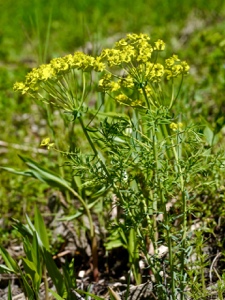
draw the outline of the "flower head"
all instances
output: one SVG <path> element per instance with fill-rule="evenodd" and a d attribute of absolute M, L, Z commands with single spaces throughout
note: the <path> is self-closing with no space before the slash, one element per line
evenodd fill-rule
<path fill-rule="evenodd" d="M 82 90 L 80 93 L 74 90 L 81 87 L 83 77 L 79 75 L 89 72 L 102 72 L 103 75 L 98 84 L 99 90 L 110 94 L 113 98 L 122 103 L 128 103 L 132 106 L 135 101 L 143 106 L 150 108 L 150 104 L 156 107 L 162 106 L 163 91 L 163 87 L 166 78 L 168 80 L 188 74 L 189 68 L 188 64 L 184 61 L 180 60 L 177 55 L 159 61 L 159 52 L 165 50 L 165 43 L 160 39 L 152 43 L 148 34 L 138 34 L 130 33 L 124 38 L 116 42 L 113 48 L 103 49 L 99 56 L 95 57 L 84 53 L 80 51 L 58 58 L 54 58 L 47 64 L 42 64 L 38 68 L 34 68 L 27 74 L 24 82 L 16 82 L 13 89 L 23 94 L 27 93 L 32 94 L 37 92 L 40 97 L 46 99 L 46 93 L 53 97 L 52 103 L 68 111 L 74 111 L 83 101 L 84 96 Z M 74 85 L 74 80 L 78 81 Z M 170 107 L 174 103 L 172 101 Z"/>

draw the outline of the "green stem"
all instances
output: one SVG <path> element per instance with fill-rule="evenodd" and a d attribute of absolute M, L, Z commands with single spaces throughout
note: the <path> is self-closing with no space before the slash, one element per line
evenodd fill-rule
<path fill-rule="evenodd" d="M 144 87 L 142 87 L 142 89 L 147 105 L 148 109 L 152 108 L 150 106 L 150 105 L 147 94 Z"/>
<path fill-rule="evenodd" d="M 89 210 L 88 206 L 81 196 L 73 189 L 69 186 L 67 186 L 67 188 L 80 202 L 84 208 L 84 209 L 86 212 L 89 222 L 90 230 L 90 234 L 91 238 L 93 238 L 95 234 L 94 229 L 94 227 L 92 217 L 90 212 L 90 208 Z"/>
<path fill-rule="evenodd" d="M 171 140 L 172 148 L 177 167 L 180 180 L 180 185 L 182 196 L 182 228 L 183 226 L 182 235 L 181 254 L 181 271 L 180 275 L 181 281 L 180 285 L 181 295 L 181 300 L 184 300 L 184 292 L 185 284 L 184 280 L 185 270 L 185 254 L 186 246 L 187 226 L 187 201 L 185 193 L 184 184 L 184 179 L 182 173 L 182 169 L 179 162 L 179 158 L 176 150 L 176 146 L 174 144 L 172 138 Z"/>
<path fill-rule="evenodd" d="M 174 271 L 173 246 L 172 244 L 171 231 L 169 219 L 169 212 L 167 211 L 165 195 L 164 194 L 164 189 L 159 179 L 159 181 L 160 199 L 161 199 L 164 211 L 164 217 L 166 232 L 167 241 L 169 256 L 170 276 L 171 281 L 170 282 L 170 288 L 172 296 L 172 299 L 175 300 L 176 298 L 175 282 Z M 169 139 L 169 135 L 167 127 L 165 124 L 160 124 L 161 133 L 163 137 L 163 138 L 166 142 L 171 139 Z M 172 140 L 172 145 L 173 153 L 175 158 L 176 164 L 177 165 L 179 165 L 179 173 L 180 173 L 182 177 L 181 168 L 179 164 L 179 159 L 176 150 Z M 166 151 L 169 160 L 170 159 L 172 158 L 172 154 L 168 148 Z M 183 191 L 183 176 L 181 179 L 181 183 L 182 189 Z"/>
<path fill-rule="evenodd" d="M 44 286 L 45 292 L 45 300 L 48 300 L 49 299 L 48 294 L 49 290 L 48 292 L 49 288 L 48 284 L 47 273 L 46 266 L 44 266 L 43 271 Z"/>
<path fill-rule="evenodd" d="M 92 217 L 90 211 L 87 205 L 81 196 L 74 190 L 71 187 L 67 186 L 68 190 L 78 199 L 83 206 L 85 210 L 89 221 L 90 229 L 91 246 L 92 250 L 93 266 L 93 276 L 95 281 L 98 281 L 98 275 L 99 277 L 98 268 L 98 258 L 97 247 L 97 243 Z"/>
<path fill-rule="evenodd" d="M 93 151 L 97 158 L 98 157 L 99 159 L 99 155 L 97 149 L 96 149 L 94 144 L 91 139 L 91 138 L 88 133 L 81 117 L 78 118 L 83 131 Z M 100 161 L 101 165 L 105 172 L 108 177 L 109 177 L 109 173 L 105 165 L 101 159 L 100 157 Z"/>
<path fill-rule="evenodd" d="M 171 98 L 169 106 L 169 109 L 171 109 L 173 105 L 175 97 L 174 99 L 174 88 L 173 77 L 172 79 L 172 89 Z"/>
<path fill-rule="evenodd" d="M 158 182 L 158 160 L 157 141 L 156 130 L 155 123 L 152 130 L 152 139 L 153 147 L 154 163 L 155 165 L 153 173 L 154 187 L 152 192 L 151 190 L 151 196 L 153 200 L 153 207 L 152 205 L 153 213 L 152 220 L 153 218 L 153 226 L 154 236 L 153 241 L 154 251 L 158 251 L 157 250 L 158 232 L 156 215 L 157 211 L 157 199 L 155 199 L 155 195 L 154 194 L 155 190 L 157 190 Z M 151 109 L 148 97 L 146 92 L 145 87 L 142 87 L 143 94 L 144 96 L 149 110 Z M 155 106 L 153 102 L 152 105 L 154 105 Z"/>
<path fill-rule="evenodd" d="M 166 205 L 166 200 L 163 192 L 162 191 L 161 199 L 163 199 L 164 207 L 164 216 L 166 231 L 167 241 L 169 256 L 170 274 L 171 282 L 170 286 L 172 295 L 172 299 L 174 300 L 176 299 L 175 296 L 176 292 L 175 291 L 175 286 L 174 269 L 173 250 L 172 243 L 170 226 L 169 221 L 169 217 Z M 163 189 L 164 188 L 160 187 L 160 190 L 163 191 Z"/>
<path fill-rule="evenodd" d="M 154 166 L 154 174 L 153 172 L 154 184 L 155 186 L 153 192 L 153 217 L 154 235 L 154 243 L 157 244 L 158 238 L 158 232 L 156 216 L 158 209 L 158 205 L 157 200 L 159 200 L 155 198 L 155 191 L 159 190 L 158 189 L 158 159 L 157 142 L 156 138 L 157 140 L 155 126 L 154 124 L 153 133 L 153 138 L 152 136 L 153 143 Z M 155 248 L 155 252 L 156 250 L 158 248 Z"/>
<path fill-rule="evenodd" d="M 170 160 L 172 159 L 172 154 L 168 146 L 169 146 L 170 140 L 167 127 L 167 124 L 161 124 L 159 125 L 160 127 L 160 131 L 164 140 L 165 140 L 166 150 L 167 159 Z"/>
<path fill-rule="evenodd" d="M 52 16 L 53 10 L 54 0 L 49 3 L 51 3 L 50 6 L 50 11 L 47 25 L 47 29 L 45 41 L 43 55 L 43 62 L 46 63 L 47 59 L 47 54 L 50 38 L 50 32 L 52 21 Z"/>
<path fill-rule="evenodd" d="M 98 281 L 98 261 L 97 244 L 94 228 L 91 216 L 89 209 L 86 211 L 88 215 L 89 221 L 91 225 L 90 227 L 91 231 L 92 248 L 93 264 L 93 274 L 95 281 Z M 99 155 L 97 150 L 95 147 L 95 146 L 84 125 L 82 117 L 80 117 L 78 118 L 83 131 L 95 155 L 99 158 Z M 107 169 L 105 165 L 101 159 L 100 160 L 101 165 L 105 172 L 109 179 L 109 174 Z"/>
<path fill-rule="evenodd" d="M 143 200 L 144 211 L 145 211 L 147 222 L 147 226 L 149 234 L 149 236 L 147 236 L 147 240 L 146 241 L 143 236 L 143 241 L 144 240 L 145 240 L 145 244 L 143 246 L 147 249 L 149 248 L 149 242 L 151 242 L 152 242 L 153 248 L 157 250 L 157 242 L 158 236 L 155 235 L 157 223 L 156 223 L 157 221 L 153 214 L 149 213 L 149 208 L 145 200 Z M 146 257 L 148 258 L 149 265 L 151 266 L 151 270 L 156 277 L 157 277 L 158 271 L 157 273 L 158 267 L 158 265 L 156 265 L 155 260 L 153 263 L 151 256 L 150 257 L 148 252 L 147 250 Z M 147 243 L 147 248 L 146 246 Z M 150 237 L 150 241 L 149 240 Z"/>
<path fill-rule="evenodd" d="M 174 85 L 174 83 L 172 83 L 172 94 L 170 103 L 169 108 L 170 110 L 177 99 L 179 95 L 181 88 L 181 87 L 183 83 L 183 73 L 181 79 L 178 90 L 176 97 L 174 95 L 174 88 L 175 90 Z"/>
<path fill-rule="evenodd" d="M 183 214 L 183 229 L 182 244 L 181 261 L 181 296 L 181 300 L 185 299 L 184 298 L 184 292 L 185 284 L 184 280 L 185 270 L 185 257 L 186 243 L 187 225 L 187 204 L 185 192 L 183 189 L 182 194 Z"/>
<path fill-rule="evenodd" d="M 181 256 L 181 273 L 180 271 L 181 281 L 180 287 L 181 293 L 181 300 L 185 299 L 184 298 L 184 293 L 185 284 L 183 280 L 185 273 L 185 253 L 186 245 L 187 223 L 187 204 L 184 185 L 184 180 L 181 166 L 179 162 L 179 150 L 174 143 L 172 138 L 170 136 L 170 140 L 172 147 L 172 153 L 169 149 L 167 152 L 168 157 L 171 158 L 172 154 L 174 158 L 175 160 L 177 172 L 179 176 L 181 193 L 182 193 L 182 221 L 183 231 L 182 235 Z M 171 234 L 169 226 L 168 213 L 166 209 L 166 201 L 164 200 L 164 213 L 165 219 L 167 239 L 168 245 L 169 257 L 170 271 L 171 283 L 171 287 L 172 299 L 176 299 L 175 283 L 174 272 L 174 265 L 172 247 L 172 243 Z M 161 128 L 163 135 L 164 139 L 168 140 L 169 135 L 168 130 L 166 125 L 162 125 Z M 160 198 L 165 199 L 163 193 Z M 161 187 L 160 190 L 163 191 L 163 187 Z"/>

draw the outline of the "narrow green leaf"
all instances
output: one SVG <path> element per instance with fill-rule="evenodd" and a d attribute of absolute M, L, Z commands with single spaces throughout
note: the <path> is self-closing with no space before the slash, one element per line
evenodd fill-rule
<path fill-rule="evenodd" d="M 54 296 L 56 300 L 66 300 L 60 296 L 54 291 L 50 289 L 49 288 L 50 293 Z"/>
<path fill-rule="evenodd" d="M 6 274 L 4 273 L 9 274 L 13 273 L 15 272 L 11 270 L 11 269 L 4 265 L 0 264 L 0 274 Z"/>
<path fill-rule="evenodd" d="M 17 175 L 27 176 L 30 177 L 31 175 L 29 172 L 25 171 L 16 171 L 15 169 L 11 168 L 4 167 L 0 167 L 0 169 L 4 170 Z"/>
<path fill-rule="evenodd" d="M 9 269 L 11 270 L 11 272 L 15 273 L 19 273 L 19 268 L 16 262 L 5 249 L 1 246 L 0 247 L 0 252 L 4 261 Z"/>
<path fill-rule="evenodd" d="M 40 213 L 40 212 L 36 206 L 35 208 L 35 214 L 34 219 L 35 225 L 34 225 L 37 232 L 45 248 L 49 251 L 49 241 L 46 227 L 43 219 Z"/>
<path fill-rule="evenodd" d="M 105 246 L 107 250 L 110 250 L 124 246 L 124 244 L 119 240 L 112 240 L 114 241 L 109 241 L 105 243 Z"/>
<path fill-rule="evenodd" d="M 3 167 L 0 167 L 2 169 L 15 174 L 20 175 L 36 178 L 42 182 L 54 187 L 57 187 L 67 189 L 70 185 L 67 181 L 60 177 L 56 174 L 49 170 L 43 168 L 38 164 L 32 160 L 28 158 L 19 155 L 19 156 L 26 164 L 30 169 L 23 171 L 16 171 L 15 169 Z"/>
<path fill-rule="evenodd" d="M 28 259 L 31 261 L 33 260 L 32 249 L 33 251 L 32 247 L 32 243 L 31 245 L 29 238 L 26 236 L 24 236 L 23 239 L 23 246 L 26 257 Z"/>
<path fill-rule="evenodd" d="M 44 252 L 44 259 L 48 273 L 52 280 L 56 288 L 56 289 L 60 296 L 63 296 L 65 289 L 64 279 L 62 275 L 58 269 L 50 253 L 44 248 L 43 250 Z"/>
<path fill-rule="evenodd" d="M 34 294 L 24 275 L 18 266 L 16 262 L 3 247 L 0 246 L 0 252 L 2 256 L 2 257 L 6 264 L 8 268 L 8 270 L 7 269 L 2 267 L 2 269 L 4 269 L 11 272 L 20 275 L 24 285 L 25 291 L 24 291 L 28 297 L 28 299 L 33 299 Z"/>
<path fill-rule="evenodd" d="M 42 265 L 41 256 L 41 252 L 42 248 L 41 250 L 38 243 L 38 237 L 36 232 L 34 232 L 34 239 L 32 245 L 33 243 L 33 249 L 35 249 L 34 255 L 33 259 L 36 265 L 36 269 L 38 274 L 39 274 L 40 281 L 38 283 L 38 288 L 41 283 L 42 273 Z"/>
<path fill-rule="evenodd" d="M 21 236 L 25 237 L 23 236 L 29 236 L 27 237 L 32 238 L 33 234 L 33 232 L 28 226 L 23 224 L 19 221 L 15 219 L 12 219 L 14 223 L 13 225 L 13 229 L 14 227 L 21 235 Z"/>
<path fill-rule="evenodd" d="M 68 293 L 67 297 L 71 300 L 77 300 L 77 298 L 75 294 L 71 291 L 77 287 L 76 284 L 76 279 L 74 271 L 74 263 L 72 263 L 73 270 L 71 270 L 71 266 L 66 263 L 66 264 L 62 266 L 63 270 L 63 274 L 65 282 L 66 289 Z"/>
<path fill-rule="evenodd" d="M 27 214 L 26 215 L 26 219 L 28 224 L 28 228 L 29 226 L 31 233 L 32 231 L 32 235 L 33 237 L 33 232 L 36 231 L 36 230 L 32 222 L 31 221 L 31 220 Z"/>
<path fill-rule="evenodd" d="M 8 300 L 12 300 L 12 297 L 11 284 L 9 280 L 8 289 Z"/>
<path fill-rule="evenodd" d="M 129 244 L 128 248 L 129 246 L 128 250 L 131 256 L 133 256 L 133 252 L 134 254 L 136 249 L 135 248 L 136 238 L 136 234 L 133 228 L 131 228 L 129 232 L 129 237 L 128 244 Z"/>
<path fill-rule="evenodd" d="M 40 250 L 42 249 L 39 249 L 38 239 L 37 232 L 34 232 L 32 243 L 32 260 L 35 264 L 37 270 L 39 274 L 40 275 L 41 275 L 39 271 L 40 267 Z"/>
<path fill-rule="evenodd" d="M 35 299 L 35 294 L 27 280 L 25 275 L 21 272 L 23 271 L 20 272 L 23 283 L 24 291 L 26 295 L 28 298 L 29 299 Z"/>
<path fill-rule="evenodd" d="M 42 249 L 43 247 L 43 243 L 38 233 L 37 232 L 35 227 L 28 216 L 27 214 L 26 216 L 27 222 L 30 230 L 32 233 L 32 237 L 34 236 L 34 232 L 36 233 L 39 247 Z"/>
<path fill-rule="evenodd" d="M 39 279 L 39 274 L 37 272 L 36 267 L 34 263 L 34 262 L 31 261 L 25 258 L 21 259 L 23 260 L 23 264 L 26 275 L 30 278 L 34 286 L 35 285 L 37 281 L 38 282 L 40 278 Z"/>
<path fill-rule="evenodd" d="M 37 295 L 41 284 L 42 272 L 40 260 L 40 254 L 36 231 L 33 235 L 32 244 L 30 241 L 28 237 L 24 237 L 24 243 L 23 241 L 24 251 L 26 255 L 27 256 L 21 260 L 23 260 L 23 264 L 26 276 L 29 277 L 30 280 L 32 284 L 33 289 Z"/>
<path fill-rule="evenodd" d="M 122 228 L 119 228 L 119 234 L 121 238 L 121 239 L 125 246 L 126 245 L 127 247 L 128 243 L 127 238 Z"/>
<path fill-rule="evenodd" d="M 48 185 L 67 189 L 69 187 L 69 183 L 65 180 L 53 172 L 44 168 L 29 158 L 25 157 L 19 155 L 19 156 L 26 164 L 26 165 L 31 168 L 28 171 L 30 175 L 37 179 L 38 179 L 43 182 L 47 183 Z"/>
<path fill-rule="evenodd" d="M 212 145 L 214 133 L 213 132 L 209 127 L 205 127 L 204 131 L 204 135 L 208 144 L 211 146 Z"/>
<path fill-rule="evenodd" d="M 84 294 L 87 295 L 96 300 L 105 300 L 105 298 L 102 298 L 89 292 L 87 292 L 77 289 L 75 289 L 76 292 L 80 294 Z"/>

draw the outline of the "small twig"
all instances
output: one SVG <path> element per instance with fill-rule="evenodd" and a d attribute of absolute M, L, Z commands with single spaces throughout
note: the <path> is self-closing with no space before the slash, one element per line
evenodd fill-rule
<path fill-rule="evenodd" d="M 21 293 L 17 295 L 12 297 L 12 300 L 21 300 L 26 299 L 24 293 Z"/>
<path fill-rule="evenodd" d="M 4 274 L 0 274 L 0 281 L 3 280 L 1 281 L 6 280 L 12 280 L 16 279 L 21 278 L 21 275 L 17 274 L 6 274 L 2 273 Z"/>
<path fill-rule="evenodd" d="M 211 265 L 210 268 L 209 273 L 210 283 L 212 283 L 212 273 L 214 269 L 214 265 L 216 262 L 216 260 L 223 254 L 221 252 L 217 253 L 217 254 L 213 260 Z"/>
<path fill-rule="evenodd" d="M 59 253 L 53 256 L 53 259 L 56 259 L 64 256 L 71 253 L 71 250 L 66 250 L 64 251 Z"/>

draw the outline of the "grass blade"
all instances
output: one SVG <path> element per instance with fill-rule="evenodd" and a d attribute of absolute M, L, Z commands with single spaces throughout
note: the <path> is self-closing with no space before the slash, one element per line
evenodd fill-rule
<path fill-rule="evenodd" d="M 43 219 L 40 213 L 40 212 L 36 206 L 35 208 L 34 225 L 37 232 L 45 248 L 49 251 L 49 241 L 47 232 L 45 224 Z"/>

